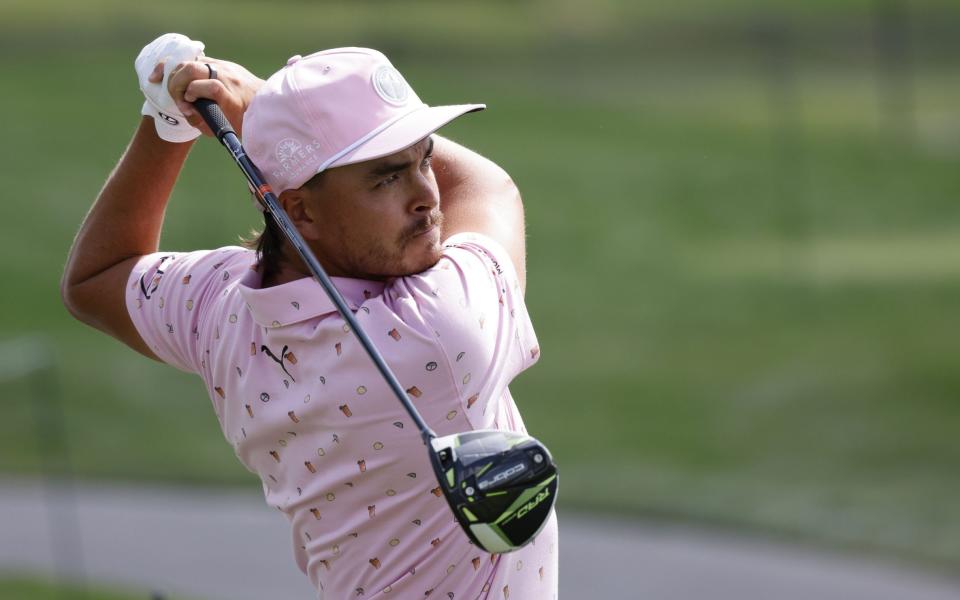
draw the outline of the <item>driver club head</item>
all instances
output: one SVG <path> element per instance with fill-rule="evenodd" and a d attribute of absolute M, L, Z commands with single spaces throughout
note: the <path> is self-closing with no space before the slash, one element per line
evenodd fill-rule
<path fill-rule="evenodd" d="M 442 490 L 462 528 L 476 545 L 490 553 L 502 553 L 515 550 L 529 543 L 543 528 L 555 504 L 558 486 L 557 468 L 547 448 L 535 438 L 514 432 L 494 430 L 477 430 L 431 439 L 431 460 Z"/>

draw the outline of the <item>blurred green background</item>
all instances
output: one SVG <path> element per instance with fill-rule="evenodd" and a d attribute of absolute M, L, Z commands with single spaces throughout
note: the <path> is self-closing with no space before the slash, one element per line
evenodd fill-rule
<path fill-rule="evenodd" d="M 486 102 L 491 109 L 445 128 L 443 133 L 496 160 L 513 175 L 525 197 L 528 233 L 528 303 L 543 350 L 542 361 L 511 386 L 531 432 L 552 447 L 563 472 L 561 507 L 700 522 L 891 554 L 954 568 L 960 566 L 960 368 L 960 7 L 954 0 L 578 1 L 401 2 L 168 2 L 152 6 L 111 0 L 85 2 L 6 0 L 0 8 L 0 93 L 7 208 L 0 232 L 11 253 L 1 263 L 0 337 L 11 340 L 41 332 L 56 348 L 71 466 L 81 478 L 165 481 L 202 485 L 259 485 L 234 459 L 198 380 L 147 360 L 72 320 L 59 302 L 58 281 L 73 234 L 138 123 L 141 101 L 132 62 L 142 46 L 161 33 L 175 30 L 207 43 L 207 54 L 240 62 L 262 77 L 271 74 L 291 55 L 339 45 L 373 46 L 384 51 L 428 103 Z M 258 223 L 239 173 L 219 146 L 206 139 L 195 147 L 168 210 L 162 246 L 170 251 L 230 245 Z M 6 378 L 0 433 L 0 478 L 41 473 L 38 435 L 56 435 L 42 415 L 35 380 Z"/>

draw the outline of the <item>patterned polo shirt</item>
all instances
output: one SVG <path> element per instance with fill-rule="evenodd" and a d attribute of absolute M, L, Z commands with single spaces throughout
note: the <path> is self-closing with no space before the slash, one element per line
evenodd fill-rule
<path fill-rule="evenodd" d="M 418 598 L 524 600 L 557 598 L 557 526 L 554 514 L 533 543 L 516 552 L 491 556 L 473 545 L 460 529 L 434 477 L 426 449 L 414 425 L 319 284 L 310 277 L 264 289 L 255 268 L 255 253 L 241 247 L 227 247 L 209 251 L 152 254 L 141 258 L 131 274 L 127 294 L 128 312 L 143 339 L 164 362 L 202 377 L 224 435 L 243 464 L 261 478 L 266 501 L 289 517 L 295 561 L 317 589 L 319 598 Z M 423 273 L 381 282 L 333 277 L 333 281 L 427 423 L 441 436 L 485 427 L 527 433 L 507 384 L 539 359 L 539 349 L 512 261 L 503 247 L 484 235 L 464 232 L 446 240 L 441 261 Z"/>

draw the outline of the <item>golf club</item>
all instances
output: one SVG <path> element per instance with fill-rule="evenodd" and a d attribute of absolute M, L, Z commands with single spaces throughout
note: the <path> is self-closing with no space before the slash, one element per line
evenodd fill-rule
<path fill-rule="evenodd" d="M 558 486 L 557 468 L 547 448 L 533 437 L 508 431 L 479 430 L 439 437 L 429 427 L 407 397 L 403 388 L 372 342 L 361 328 L 355 317 L 279 203 L 275 195 L 245 152 L 231 125 L 217 104 L 207 99 L 199 99 L 194 104 L 211 130 L 237 162 L 265 210 L 270 213 L 303 260 L 316 281 L 322 286 L 416 425 L 428 450 L 432 466 L 448 503 L 464 531 L 475 544 L 490 553 L 502 553 L 518 549 L 531 541 L 544 526 L 555 504 Z"/>

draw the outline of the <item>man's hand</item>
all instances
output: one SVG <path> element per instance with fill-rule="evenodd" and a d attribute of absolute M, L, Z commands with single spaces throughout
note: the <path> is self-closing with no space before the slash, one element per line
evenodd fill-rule
<path fill-rule="evenodd" d="M 242 128 L 243 115 L 263 81 L 238 64 L 210 57 L 202 57 L 197 60 L 181 62 L 172 69 L 168 78 L 168 90 L 177 107 L 191 125 L 201 130 L 204 135 L 212 136 L 212 132 L 191 104 L 199 98 L 209 98 L 219 105 L 239 136 Z M 150 77 L 151 82 L 160 82 L 163 78 L 163 65 L 159 63 Z M 215 79 L 210 78 L 210 74 L 215 74 Z M 207 67 L 208 63 L 213 69 Z"/>
<path fill-rule="evenodd" d="M 180 62 L 195 60 L 203 57 L 204 44 L 178 33 L 167 33 L 150 42 L 140 52 L 134 62 L 140 88 L 146 98 L 140 113 L 153 119 L 157 135 L 165 141 L 176 143 L 188 143 L 200 136 L 200 130 L 190 125 L 167 91 L 165 77 L 169 76 L 172 67 Z M 159 69 L 159 78 L 155 75 Z"/>

